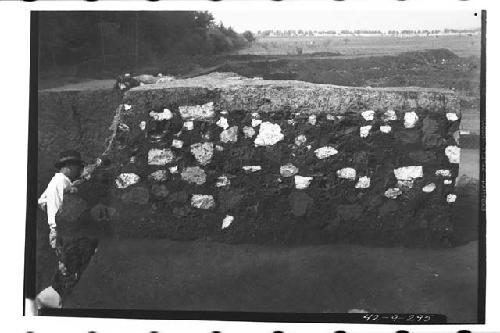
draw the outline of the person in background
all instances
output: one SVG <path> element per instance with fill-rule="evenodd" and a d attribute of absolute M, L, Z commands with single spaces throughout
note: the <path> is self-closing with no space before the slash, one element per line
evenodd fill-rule
<path fill-rule="evenodd" d="M 41 292 L 35 300 L 37 308 L 49 307 L 58 308 L 62 307 L 62 296 L 68 293 L 79 279 L 82 272 L 97 249 L 98 240 L 80 236 L 68 226 L 64 226 L 64 221 L 57 221 L 64 207 L 64 198 L 65 194 L 78 192 L 75 185 L 89 179 L 92 171 L 100 164 L 100 160 L 86 168 L 79 152 L 72 150 L 61 152 L 55 166 L 58 171 L 53 176 L 46 189 L 38 200 L 38 205 L 47 215 L 47 221 L 50 229 L 49 236 L 49 244 L 55 251 L 58 261 L 58 266 L 52 281 L 52 285 Z"/>

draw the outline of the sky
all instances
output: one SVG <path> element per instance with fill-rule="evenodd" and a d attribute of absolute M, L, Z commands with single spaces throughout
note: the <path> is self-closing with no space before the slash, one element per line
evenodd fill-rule
<path fill-rule="evenodd" d="M 230 26 L 238 32 L 249 30 L 255 32 L 259 30 L 284 30 L 288 29 L 295 30 L 303 29 L 310 30 L 340 30 L 344 29 L 353 30 L 360 29 L 379 30 L 383 31 L 388 30 L 421 29 L 460 29 L 477 28 L 481 26 L 480 15 L 474 16 L 475 11 L 431 11 L 354 11 L 289 11 L 231 11 L 211 10 L 216 22 L 222 21 L 225 26 Z"/>

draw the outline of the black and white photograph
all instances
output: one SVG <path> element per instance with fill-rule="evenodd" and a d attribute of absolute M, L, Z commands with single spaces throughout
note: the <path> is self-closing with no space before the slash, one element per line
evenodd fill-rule
<path fill-rule="evenodd" d="M 338 322 L 376 324 L 484 324 L 485 288 L 484 132 L 481 88 L 486 10 L 320 11 L 310 7 L 307 11 L 137 10 L 37 10 L 31 12 L 31 51 L 37 66 L 31 68 L 30 124 L 28 164 L 33 182 L 28 182 L 26 232 L 27 252 L 25 283 L 33 295 L 26 295 L 25 312 L 41 316 L 78 316 L 132 318 L 237 320 Z"/>

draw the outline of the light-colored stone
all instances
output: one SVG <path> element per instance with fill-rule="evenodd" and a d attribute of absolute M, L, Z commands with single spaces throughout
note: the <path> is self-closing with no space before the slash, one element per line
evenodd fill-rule
<path fill-rule="evenodd" d="M 372 127 L 372 125 L 366 125 L 368 126 L 364 126 L 360 127 L 360 137 L 364 138 L 368 136 Z"/>
<path fill-rule="evenodd" d="M 310 115 L 308 118 L 308 123 L 314 126 L 315 124 L 316 126 L 317 119 L 316 115 L 312 114 L 314 115 Z"/>
<path fill-rule="evenodd" d="M 260 119 L 252 119 L 251 121 L 251 125 L 252 127 L 256 127 L 260 125 L 262 122 L 262 120 Z"/>
<path fill-rule="evenodd" d="M 213 156 L 213 149 L 214 151 L 213 143 L 209 142 L 202 142 L 204 143 L 199 142 L 201 143 L 196 143 L 191 145 L 190 149 L 195 158 L 201 165 L 204 165 L 209 164 Z"/>
<path fill-rule="evenodd" d="M 291 177 L 298 173 L 298 171 L 299 171 L 297 167 L 290 163 L 289 163 L 280 167 L 280 172 L 281 176 L 286 177 Z"/>
<path fill-rule="evenodd" d="M 295 182 L 295 188 L 298 189 L 304 189 L 308 188 L 310 184 L 313 179 L 313 177 L 305 177 L 297 175 L 296 174 L 294 178 Z"/>
<path fill-rule="evenodd" d="M 223 221 L 221 229 L 225 229 L 229 227 L 234 220 L 234 216 L 229 215 L 225 215 L 227 216 L 223 219 Z"/>
<path fill-rule="evenodd" d="M 366 110 L 361 113 L 362 117 L 367 121 L 372 121 L 374 118 L 375 112 L 372 110 Z"/>
<path fill-rule="evenodd" d="M 220 133 L 220 140 L 225 143 L 232 142 L 237 142 L 238 138 L 238 126 L 234 126 L 225 130 Z"/>
<path fill-rule="evenodd" d="M 395 169 L 394 170 L 394 174 L 397 180 L 412 180 L 416 178 L 420 178 L 423 177 L 423 170 L 422 166 L 406 166 Z"/>
<path fill-rule="evenodd" d="M 214 106 L 213 102 L 209 102 L 203 105 L 183 106 L 179 106 L 179 111 L 182 118 L 186 120 L 203 120 L 212 119 L 215 115 Z"/>
<path fill-rule="evenodd" d="M 172 141 L 172 147 L 177 148 L 179 149 L 183 147 L 184 142 L 182 140 L 174 139 Z"/>
<path fill-rule="evenodd" d="M 167 179 L 167 171 L 165 170 L 156 170 L 149 175 L 148 178 L 154 181 L 166 181 Z"/>
<path fill-rule="evenodd" d="M 446 199 L 448 203 L 454 203 L 456 200 L 457 196 L 454 194 L 448 194 Z"/>
<path fill-rule="evenodd" d="M 446 118 L 450 121 L 457 121 L 458 119 L 458 117 L 456 113 L 446 113 Z"/>
<path fill-rule="evenodd" d="M 370 183 L 371 181 L 370 177 L 364 176 L 360 177 L 359 178 L 357 184 L 356 183 L 355 188 L 359 188 L 363 189 L 368 188 L 370 187 Z"/>
<path fill-rule="evenodd" d="M 227 176 L 219 176 L 215 185 L 217 187 L 224 187 L 230 185 L 230 181 Z"/>
<path fill-rule="evenodd" d="M 184 121 L 183 128 L 184 128 L 189 131 L 193 129 L 194 127 L 194 122 L 192 121 L 186 121 L 185 123 Z"/>
<path fill-rule="evenodd" d="M 284 135 L 281 132 L 281 127 L 277 124 L 269 122 L 263 122 L 260 126 L 258 135 L 255 140 L 255 146 L 268 146 L 273 145 L 280 141 L 284 139 Z"/>
<path fill-rule="evenodd" d="M 62 299 L 59 293 L 51 286 L 49 286 L 40 292 L 36 297 L 36 301 L 35 301 L 37 305 L 38 306 L 42 308 L 62 308 Z"/>
<path fill-rule="evenodd" d="M 339 152 L 333 147 L 329 146 L 327 146 L 316 149 L 314 152 L 317 158 L 320 159 L 324 159 L 331 156 L 335 155 Z"/>
<path fill-rule="evenodd" d="M 397 120 L 397 116 L 395 111 L 391 109 L 388 109 L 384 114 L 383 120 L 386 121 L 393 121 Z"/>
<path fill-rule="evenodd" d="M 413 128 L 417 122 L 419 118 L 415 112 L 406 112 L 404 118 L 404 124 L 405 128 Z"/>
<path fill-rule="evenodd" d="M 143 132 L 146 128 L 146 123 L 145 121 L 141 121 L 139 125 L 140 128 Z"/>
<path fill-rule="evenodd" d="M 224 149 L 222 146 L 218 145 L 216 145 L 215 148 L 217 151 L 223 151 Z"/>
<path fill-rule="evenodd" d="M 442 182 L 446 185 L 448 185 L 452 184 L 452 180 L 450 179 L 446 179 Z"/>
<path fill-rule="evenodd" d="M 244 166 L 241 168 L 245 171 L 254 172 L 259 171 L 263 168 L 260 166 Z"/>
<path fill-rule="evenodd" d="M 175 157 L 173 153 L 170 149 L 166 148 L 162 149 L 153 148 L 149 150 L 148 155 L 148 164 L 151 165 L 165 165 L 172 162 L 173 161 Z"/>
<path fill-rule="evenodd" d="M 293 126 L 297 123 L 296 122 L 294 119 L 289 119 L 288 118 L 287 123 Z"/>
<path fill-rule="evenodd" d="M 204 184 L 206 181 L 206 174 L 204 170 L 197 166 L 193 166 L 195 167 L 188 167 L 184 169 L 181 173 L 181 178 L 189 183 L 200 185 Z"/>
<path fill-rule="evenodd" d="M 336 118 L 336 116 L 331 114 L 327 114 L 326 117 L 326 119 L 330 121 L 334 121 Z"/>
<path fill-rule="evenodd" d="M 137 174 L 133 173 L 122 173 L 116 178 L 115 183 L 117 188 L 123 189 L 135 184 L 136 184 L 140 181 L 140 177 Z"/>
<path fill-rule="evenodd" d="M 307 142 L 307 139 L 305 135 L 303 134 L 298 135 L 295 139 L 295 144 L 298 146 L 300 146 Z"/>
<path fill-rule="evenodd" d="M 128 104 L 124 104 L 124 106 L 123 104 L 124 110 L 128 111 L 129 110 L 133 107 L 132 106 Z"/>
<path fill-rule="evenodd" d="M 428 193 L 432 192 L 436 189 L 436 185 L 434 183 L 430 183 L 428 184 L 422 188 L 422 191 L 426 193 Z"/>
<path fill-rule="evenodd" d="M 397 188 L 390 188 L 386 190 L 384 194 L 387 198 L 392 199 L 396 199 L 399 195 L 403 194 L 402 193 L 401 189 Z"/>
<path fill-rule="evenodd" d="M 387 125 L 382 125 L 384 126 L 380 126 L 380 131 L 384 133 L 386 133 L 386 134 L 391 132 L 391 126 Z"/>
<path fill-rule="evenodd" d="M 210 209 L 214 207 L 215 205 L 215 201 L 212 195 L 211 195 L 194 194 L 191 199 L 191 205 L 196 208 L 201 209 Z"/>
<path fill-rule="evenodd" d="M 178 173 L 178 166 L 171 166 L 173 167 L 169 167 L 169 171 L 171 174 L 175 174 Z"/>
<path fill-rule="evenodd" d="M 450 163 L 459 163 L 460 161 L 460 148 L 456 146 L 449 146 L 445 148 L 445 153 Z"/>
<path fill-rule="evenodd" d="M 348 167 L 347 167 L 345 168 L 344 168 L 337 170 L 337 176 L 340 178 L 351 180 L 355 180 L 356 178 L 356 170 L 352 168 Z"/>
<path fill-rule="evenodd" d="M 152 120 L 160 121 L 165 120 L 169 120 L 173 118 L 173 114 L 169 109 L 165 108 L 164 110 L 163 108 L 163 112 L 158 112 L 152 111 L 148 114 L 154 119 Z"/>
<path fill-rule="evenodd" d="M 439 169 L 441 170 L 436 170 L 435 175 L 438 176 L 447 177 L 451 177 L 451 171 L 447 169 Z"/>
<path fill-rule="evenodd" d="M 228 128 L 229 126 L 227 119 L 228 118 L 222 117 L 220 117 L 218 121 L 216 123 L 217 126 L 223 128 L 224 130 Z"/>
<path fill-rule="evenodd" d="M 246 138 L 252 138 L 255 134 L 255 129 L 254 131 L 253 127 L 248 126 L 244 126 L 243 128 L 243 132 Z"/>

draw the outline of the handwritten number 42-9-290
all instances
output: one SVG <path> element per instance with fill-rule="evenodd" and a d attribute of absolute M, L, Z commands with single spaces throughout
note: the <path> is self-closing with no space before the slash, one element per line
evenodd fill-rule
<path fill-rule="evenodd" d="M 388 320 L 386 319 L 390 319 L 394 321 L 399 321 L 397 320 L 404 321 L 423 322 L 427 322 L 432 318 L 428 315 L 416 315 L 412 314 L 408 315 L 402 315 L 394 314 L 389 316 L 389 315 L 385 316 L 377 314 L 365 314 L 363 317 L 364 320 L 369 321 L 377 321 L 383 319 Z"/>

